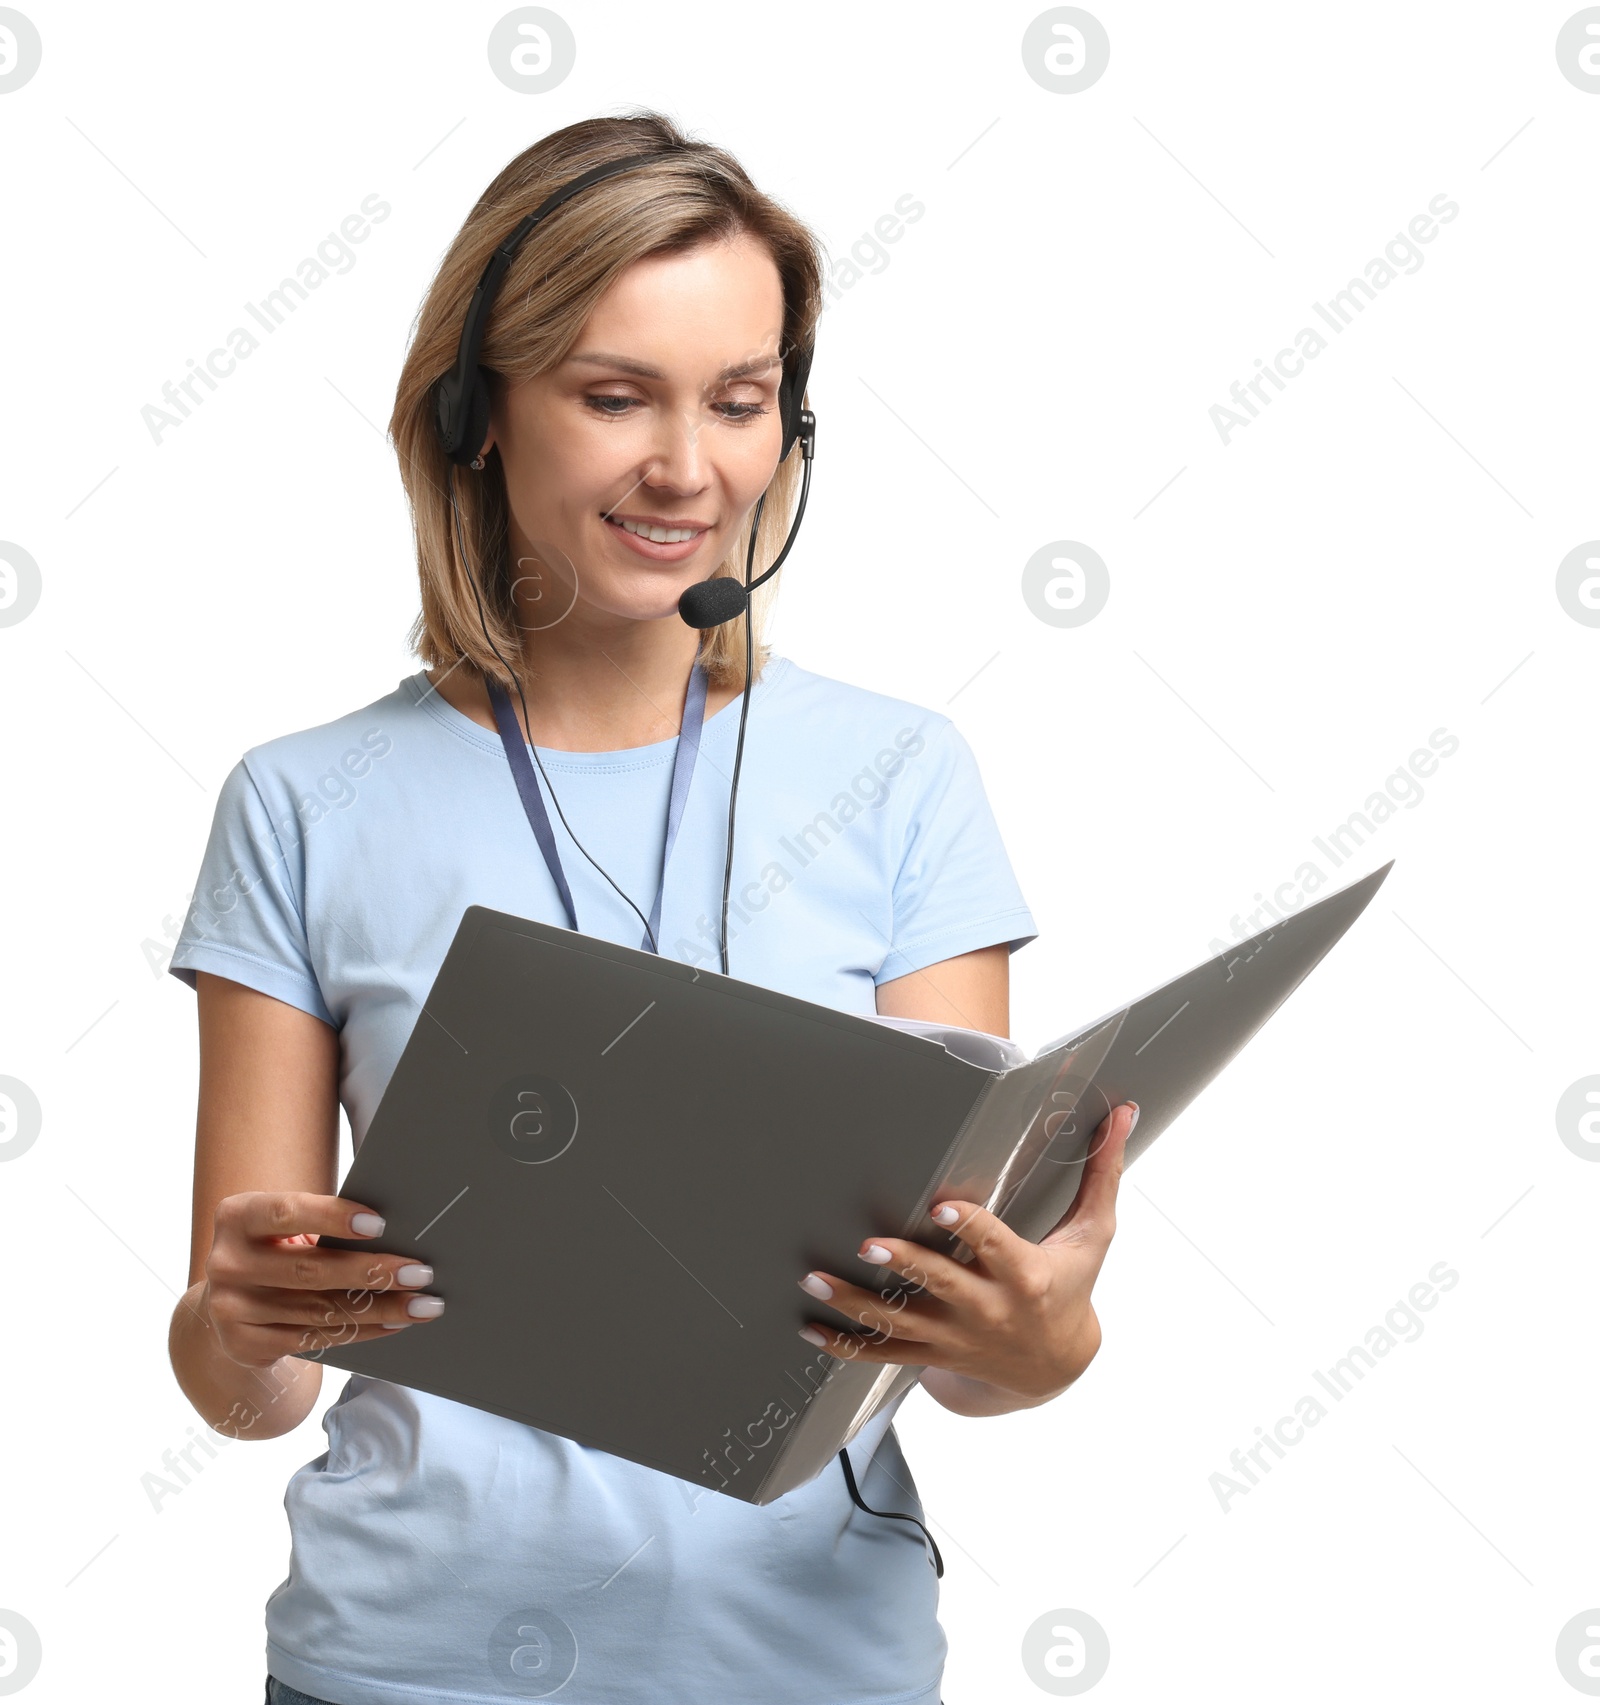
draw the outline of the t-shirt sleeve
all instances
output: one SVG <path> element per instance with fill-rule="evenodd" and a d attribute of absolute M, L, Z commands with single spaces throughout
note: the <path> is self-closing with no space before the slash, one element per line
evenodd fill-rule
<path fill-rule="evenodd" d="M 902 855 L 892 894 L 893 943 L 874 979 L 879 985 L 962 953 L 1004 942 L 1012 952 L 1036 938 L 1036 927 L 1017 882 L 969 745 L 951 722 L 930 720 L 923 728 L 928 750 L 906 761 L 919 777 L 902 832 Z"/>
<path fill-rule="evenodd" d="M 304 918 L 302 866 L 286 857 L 275 826 L 245 759 L 241 759 L 223 782 L 192 901 L 170 963 L 171 974 L 196 989 L 196 973 L 203 970 L 256 989 L 337 1026 L 323 998 L 312 963 Z"/>

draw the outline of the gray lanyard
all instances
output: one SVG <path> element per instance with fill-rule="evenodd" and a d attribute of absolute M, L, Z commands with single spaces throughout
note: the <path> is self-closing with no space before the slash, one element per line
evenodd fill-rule
<path fill-rule="evenodd" d="M 497 725 L 527 818 L 560 896 L 570 929 L 578 930 L 575 907 L 532 762 L 506 692 L 492 677 L 486 682 Z M 704 719 L 707 685 L 706 674 L 698 662 L 690 674 L 673 768 L 667 823 L 662 852 L 661 870 L 643 949 L 652 952 L 651 937 L 658 939 L 666 869 L 679 828 L 696 763 Z"/>

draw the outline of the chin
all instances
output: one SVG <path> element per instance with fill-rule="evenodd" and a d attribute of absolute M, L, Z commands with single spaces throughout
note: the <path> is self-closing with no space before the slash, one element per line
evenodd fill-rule
<path fill-rule="evenodd" d="M 685 589 L 705 577 L 697 573 L 688 576 L 676 571 L 670 578 L 647 575 L 629 577 L 630 584 L 612 584 L 601 590 L 598 597 L 592 594 L 585 600 L 590 606 L 611 616 L 636 621 L 678 620 L 678 600 Z"/>

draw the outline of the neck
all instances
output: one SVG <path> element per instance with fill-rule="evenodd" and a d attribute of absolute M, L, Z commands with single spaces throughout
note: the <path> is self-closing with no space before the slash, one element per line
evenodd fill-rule
<path fill-rule="evenodd" d="M 521 660 L 514 659 L 526 699 L 527 719 L 515 688 L 510 691 L 511 708 L 527 739 L 545 749 L 583 752 L 620 750 L 668 740 L 678 732 L 689 675 L 699 647 L 699 634 L 676 618 L 648 621 L 599 617 L 579 602 L 565 620 L 547 629 L 525 632 Z M 464 670 L 434 668 L 428 675 L 442 698 L 489 730 L 496 727 L 484 683 Z M 737 697 L 737 686 L 710 687 L 705 711 L 708 718 Z"/>
<path fill-rule="evenodd" d="M 531 726 L 527 731 L 536 744 L 566 750 L 611 750 L 647 744 L 671 737 L 679 728 L 687 682 L 699 646 L 699 634 L 678 620 L 586 622 L 576 608 L 566 620 L 551 629 L 526 633 L 520 672 Z M 523 706 L 513 691 L 513 706 L 521 720 Z"/>

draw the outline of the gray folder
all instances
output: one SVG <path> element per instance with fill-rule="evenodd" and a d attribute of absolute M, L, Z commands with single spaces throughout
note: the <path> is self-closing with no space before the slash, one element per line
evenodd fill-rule
<path fill-rule="evenodd" d="M 1134 1161 L 1248 1040 L 1355 920 L 1387 875 L 1393 861 L 1039 1052 L 975 1032 L 854 1016 L 665 958 L 475 905 L 467 909 L 340 1193 L 375 1208 L 388 1222 L 381 1239 L 321 1237 L 322 1246 L 401 1253 L 434 1265 L 444 1315 L 379 1340 L 331 1344 L 305 1358 L 471 1404 L 759 1505 L 811 1480 L 872 1416 L 905 1393 L 923 1370 L 834 1357 L 797 1337 L 808 1318 L 857 1329 L 858 1323 L 801 1293 L 796 1281 L 814 1266 L 890 1296 L 916 1291 L 855 1254 L 869 1236 L 899 1236 L 965 1260 L 965 1247 L 927 1217 L 940 1195 L 980 1202 L 1036 1242 L 1069 1210 L 1099 1120 L 1126 1099 L 1142 1109 L 1126 1158 Z"/>

